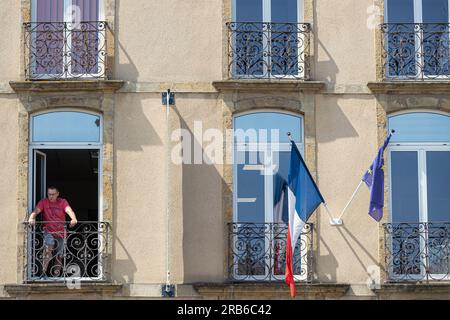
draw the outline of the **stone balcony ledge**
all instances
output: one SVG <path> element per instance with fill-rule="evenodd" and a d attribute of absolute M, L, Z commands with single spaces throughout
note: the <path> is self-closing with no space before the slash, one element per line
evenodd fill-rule
<path fill-rule="evenodd" d="M 291 80 L 281 79 L 236 79 L 232 80 L 215 81 L 211 84 L 219 91 L 264 91 L 305 92 L 321 92 L 325 87 L 325 82 L 319 81 Z"/>
<path fill-rule="evenodd" d="M 71 295 L 82 295 L 91 294 L 105 296 L 110 296 L 117 293 L 122 289 L 122 285 L 118 284 L 99 282 L 81 282 L 78 288 L 76 284 L 68 283 L 44 283 L 22 284 L 5 284 L 4 289 L 11 297 L 23 297 L 31 295 L 51 295 L 55 294 L 60 296 Z"/>
<path fill-rule="evenodd" d="M 192 285 L 200 295 L 208 298 L 231 299 L 237 299 L 241 298 L 248 299 L 268 299 L 272 298 L 283 299 L 290 299 L 290 292 L 288 286 L 283 282 L 270 283 L 268 282 L 235 282 L 231 283 L 197 283 Z M 350 284 L 318 283 L 298 283 L 296 286 L 296 298 L 303 299 L 338 299 L 344 296 L 350 288 Z"/>
<path fill-rule="evenodd" d="M 37 81 L 10 81 L 9 84 L 16 93 L 38 93 L 61 92 L 72 92 L 76 91 L 83 92 L 97 92 L 112 93 L 118 90 L 123 86 L 125 82 L 121 80 L 48 80 L 41 80 Z"/>
<path fill-rule="evenodd" d="M 375 94 L 450 94 L 450 80 L 386 80 L 384 81 L 380 81 L 368 82 L 367 87 Z"/>

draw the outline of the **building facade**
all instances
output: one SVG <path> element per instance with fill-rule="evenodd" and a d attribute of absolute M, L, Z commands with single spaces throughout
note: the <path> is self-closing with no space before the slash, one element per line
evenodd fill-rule
<path fill-rule="evenodd" d="M 0 111 L 3 184 L 0 188 L 0 297 L 13 299 L 54 298 L 94 298 L 143 299 L 167 297 L 207 299 L 289 299 L 289 289 L 284 282 L 287 207 L 280 190 L 287 179 L 290 152 L 289 131 L 327 203 L 328 212 L 320 205 L 303 230 L 293 259 L 298 299 L 387 299 L 450 298 L 450 198 L 449 191 L 450 163 L 450 89 L 449 0 L 164 0 L 0 0 Z M 27 224 L 29 214 L 53 184 L 76 212 L 79 223 L 74 228 L 65 223 L 63 241 L 46 257 L 46 221 Z M 385 190 L 383 218 L 379 223 L 368 215 L 370 194 L 363 184 L 338 224 L 329 221 L 338 217 L 391 130 L 396 130 L 385 153 Z"/>

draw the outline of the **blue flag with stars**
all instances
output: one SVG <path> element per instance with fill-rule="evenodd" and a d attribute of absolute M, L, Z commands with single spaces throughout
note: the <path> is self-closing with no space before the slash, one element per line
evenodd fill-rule
<path fill-rule="evenodd" d="M 384 156 L 383 158 L 384 151 L 388 145 L 392 135 L 391 132 L 385 140 L 383 146 L 379 150 L 377 155 L 374 161 L 364 175 L 362 179 L 366 184 L 370 190 L 370 196 L 369 215 L 373 218 L 378 222 L 380 221 L 383 215 L 384 199 Z"/>

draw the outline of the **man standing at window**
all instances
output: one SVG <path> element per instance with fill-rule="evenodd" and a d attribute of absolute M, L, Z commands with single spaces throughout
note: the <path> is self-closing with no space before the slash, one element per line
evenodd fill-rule
<path fill-rule="evenodd" d="M 76 226 L 77 222 L 76 216 L 66 199 L 59 198 L 59 190 L 55 187 L 51 186 L 47 190 L 48 197 L 40 200 L 35 209 L 31 214 L 28 221 L 31 226 L 34 226 L 36 222 L 36 216 L 42 212 L 43 214 L 44 246 L 43 269 L 43 277 L 45 278 L 48 265 L 52 257 L 53 250 L 56 252 L 56 260 L 54 268 L 55 272 L 52 274 L 55 276 L 61 276 L 62 258 L 64 245 L 65 231 L 65 216 L 66 212 L 71 218 L 70 227 Z"/>

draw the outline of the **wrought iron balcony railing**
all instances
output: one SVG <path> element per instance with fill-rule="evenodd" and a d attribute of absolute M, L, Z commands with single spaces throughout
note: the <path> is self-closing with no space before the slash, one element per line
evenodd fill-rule
<path fill-rule="evenodd" d="M 259 281 L 263 282 L 280 281 L 284 281 L 285 269 L 285 259 L 287 228 L 287 224 L 275 223 L 229 223 L 229 255 L 228 268 L 230 281 Z M 313 260 L 312 256 L 313 248 L 313 224 L 307 224 L 303 230 L 297 243 L 293 258 L 293 269 L 296 281 L 312 281 L 313 265 Z"/>
<path fill-rule="evenodd" d="M 392 282 L 411 281 L 435 281 L 450 280 L 450 222 L 444 222 L 440 223 L 410 223 L 384 224 L 387 272 L 387 280 Z"/>
<path fill-rule="evenodd" d="M 24 23 L 25 73 L 27 80 L 44 80 L 103 79 L 107 79 L 107 39 L 106 35 L 107 23 L 102 21 L 92 21 L 75 23 L 67 22 L 32 22 Z"/>
<path fill-rule="evenodd" d="M 310 64 L 309 54 L 310 46 L 310 25 L 306 23 L 281 23 L 231 22 L 226 24 L 228 32 L 228 67 L 229 77 L 233 79 L 243 79 L 247 78 L 252 79 L 258 78 L 269 79 L 294 79 L 309 80 Z"/>
<path fill-rule="evenodd" d="M 450 79 L 450 25 L 447 23 L 389 23 L 381 25 L 382 37 L 382 55 L 383 61 L 382 74 L 384 79 L 395 80 L 417 80 L 446 79 Z"/>
<path fill-rule="evenodd" d="M 25 282 L 50 281 L 71 281 L 75 280 L 84 281 L 106 281 L 108 276 L 108 268 L 107 261 L 109 249 L 108 243 L 109 231 L 110 225 L 106 222 L 84 222 L 84 221 L 71 228 L 68 223 L 42 222 L 36 222 L 35 226 L 25 223 L 25 228 L 26 234 L 24 248 L 24 276 Z"/>

